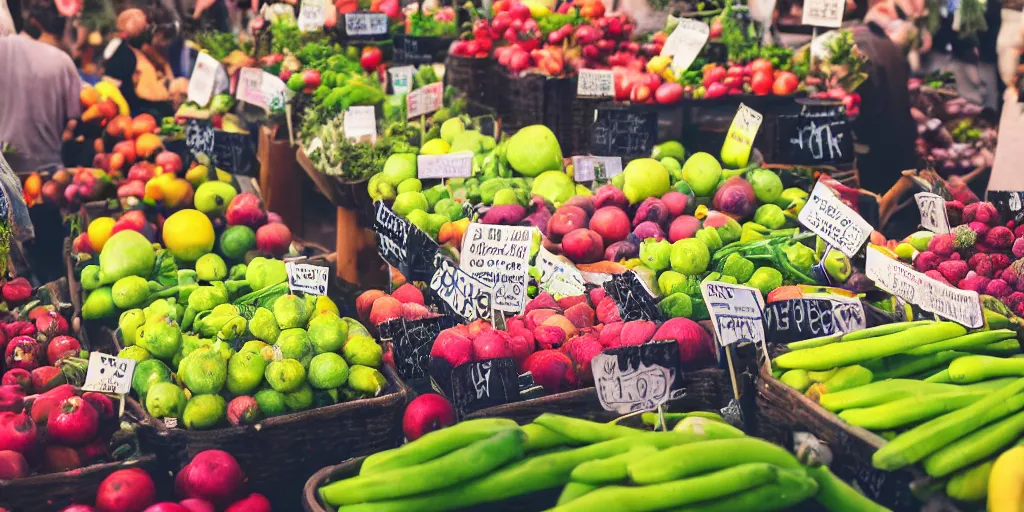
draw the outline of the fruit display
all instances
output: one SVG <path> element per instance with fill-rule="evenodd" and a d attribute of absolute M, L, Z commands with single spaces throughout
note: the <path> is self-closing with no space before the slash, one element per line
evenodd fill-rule
<path fill-rule="evenodd" d="M 886 510 L 864 498 L 825 467 L 805 464 L 784 449 L 745 434 L 713 414 L 683 418 L 669 431 L 654 431 L 592 422 L 554 414 L 544 414 L 524 426 L 502 418 L 472 420 L 429 433 L 397 449 L 376 453 L 361 461 L 357 470 L 328 482 L 319 482 L 315 498 L 320 504 L 345 510 L 456 510 L 483 504 L 515 504 L 526 509 L 568 511 L 614 506 L 616 510 L 673 510 L 681 508 L 733 510 L 774 510 L 792 507 L 806 501 L 815 501 L 832 511 L 851 506 L 866 510 Z M 559 493 L 556 499 L 552 493 L 537 493 L 548 489 Z M 399 478 L 405 485 L 392 485 Z"/>
<path fill-rule="evenodd" d="M 919 157 L 945 176 L 969 173 L 978 168 L 992 167 L 997 139 L 997 128 L 982 115 L 984 108 L 950 92 L 922 85 L 920 78 L 911 78 L 909 86 L 912 96 L 911 114 L 917 124 L 918 136 L 915 145 Z"/>
<path fill-rule="evenodd" d="M 1001 454 L 1014 452 L 1013 446 L 1024 440 L 1024 403 L 1019 392 L 1024 388 L 1024 372 L 1018 363 L 1021 348 L 1014 323 L 997 311 L 985 310 L 986 327 L 969 332 L 960 324 L 926 320 L 887 324 L 851 333 L 791 342 L 784 353 L 773 358 L 772 363 L 779 381 L 806 395 L 844 422 L 882 434 L 889 441 L 873 454 L 872 463 L 878 470 L 895 471 L 915 464 L 931 477 L 945 482 L 944 491 L 949 497 L 964 503 L 983 503 L 988 495 L 989 510 L 1010 510 L 1021 502 L 1008 491 L 1011 469 L 993 470 Z"/>

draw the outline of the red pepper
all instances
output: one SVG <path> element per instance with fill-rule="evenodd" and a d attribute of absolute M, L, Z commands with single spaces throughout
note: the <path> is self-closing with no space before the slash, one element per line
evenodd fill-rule
<path fill-rule="evenodd" d="M 381 48 L 374 46 L 367 46 L 363 48 L 361 55 L 360 62 L 361 67 L 368 73 L 374 71 L 379 66 L 383 59 L 383 54 Z"/>
<path fill-rule="evenodd" d="M 23 277 L 19 277 L 5 283 L 0 290 L 5 301 L 17 304 L 28 300 L 32 294 L 32 285 Z"/>
<path fill-rule="evenodd" d="M 37 331 L 34 322 L 18 320 L 4 325 L 3 326 L 8 339 L 11 339 L 18 336 L 34 336 Z"/>

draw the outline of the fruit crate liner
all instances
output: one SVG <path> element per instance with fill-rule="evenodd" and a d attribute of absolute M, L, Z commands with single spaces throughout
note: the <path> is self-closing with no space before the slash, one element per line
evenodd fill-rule
<path fill-rule="evenodd" d="M 572 148 L 573 127 L 572 105 L 577 86 L 575 77 L 549 77 L 536 73 L 529 73 L 517 77 L 502 73 L 492 73 L 496 82 L 494 90 L 497 95 L 490 106 L 494 107 L 502 118 L 504 131 L 511 134 L 526 126 L 537 124 L 543 124 L 552 130 L 562 148 Z"/>
<path fill-rule="evenodd" d="M 445 64 L 446 69 L 444 79 L 446 84 L 454 87 L 466 95 L 469 100 L 483 103 L 489 105 L 497 105 L 499 98 L 494 98 L 495 91 L 491 83 L 491 77 L 496 71 L 493 59 L 448 55 Z"/>

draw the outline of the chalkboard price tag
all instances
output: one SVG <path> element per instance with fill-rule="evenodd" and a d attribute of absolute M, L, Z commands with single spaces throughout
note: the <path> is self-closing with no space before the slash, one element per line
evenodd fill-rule
<path fill-rule="evenodd" d="M 682 395 L 683 391 L 679 385 L 681 378 L 679 347 L 675 341 L 656 341 L 637 346 L 628 346 L 605 350 L 591 359 L 591 367 L 599 400 L 603 409 L 623 414 L 656 409 L 660 405 L 665 403 Z"/>
<path fill-rule="evenodd" d="M 720 345 L 724 347 L 737 343 L 752 342 L 762 346 L 766 340 L 763 316 L 764 303 L 760 291 L 755 288 L 719 282 L 704 282 L 701 286 L 702 295 L 709 312 Z"/>
<path fill-rule="evenodd" d="M 406 96 L 407 106 L 407 117 L 410 119 L 433 113 L 443 107 L 443 86 L 442 82 L 437 82 L 412 91 Z"/>
<path fill-rule="evenodd" d="M 480 318 L 490 318 L 494 298 L 494 291 L 491 285 L 457 267 L 447 258 L 437 254 L 436 265 L 437 269 L 430 280 L 430 289 L 440 297 L 451 309 L 452 313 L 464 319 L 467 323 Z"/>
<path fill-rule="evenodd" d="M 591 153 L 603 156 L 648 156 L 658 138 L 658 115 L 656 110 L 642 107 L 609 107 L 597 107 L 591 135 Z"/>
<path fill-rule="evenodd" d="M 487 225 L 471 223 L 465 232 L 460 260 L 460 268 L 487 284 L 494 289 L 494 309 L 517 314 L 525 308 L 530 255 L 535 228 L 529 227 Z"/>
<path fill-rule="evenodd" d="M 845 106 L 837 102 L 808 102 L 803 105 L 799 114 L 792 116 L 779 116 L 779 145 L 782 162 L 801 165 L 830 165 L 854 162 L 854 151 L 852 134 Z"/>
<path fill-rule="evenodd" d="M 89 359 L 87 374 L 82 390 L 116 394 L 126 394 L 130 391 L 133 375 L 137 361 L 133 359 L 117 357 L 97 352 L 91 352 Z"/>
<path fill-rule="evenodd" d="M 328 285 L 328 278 L 329 268 L 316 265 L 287 262 L 286 267 L 288 275 L 288 283 L 290 291 L 294 293 L 297 291 L 318 296 L 326 296 Z"/>
<path fill-rule="evenodd" d="M 391 342 L 396 369 L 403 379 L 413 379 L 424 378 L 428 376 L 429 355 L 433 342 L 442 330 L 442 323 L 439 317 L 416 320 L 405 320 L 403 317 L 379 324 L 377 328 L 382 342 Z"/>
<path fill-rule="evenodd" d="M 659 322 L 664 319 L 662 313 L 658 307 L 653 295 L 639 276 L 633 270 L 613 275 L 603 285 L 608 295 L 615 299 L 622 321 L 645 320 Z"/>
<path fill-rule="evenodd" d="M 873 227 L 854 210 L 842 202 L 832 190 L 822 182 L 818 180 L 798 218 L 800 223 L 819 236 L 829 245 L 838 249 L 849 257 L 854 257 L 870 236 Z"/>
<path fill-rule="evenodd" d="M 614 75 L 610 70 L 602 70 L 580 69 L 577 78 L 577 96 L 592 98 L 614 98 L 615 94 Z"/>
<path fill-rule="evenodd" d="M 185 128 L 186 145 L 193 155 L 203 154 L 212 159 L 214 157 L 215 143 L 215 131 L 213 125 L 208 121 L 196 119 L 188 119 Z"/>
<path fill-rule="evenodd" d="M 421 281 L 430 279 L 434 272 L 434 257 L 438 250 L 438 245 L 429 236 L 395 213 L 381 201 L 375 204 L 374 230 L 379 253 L 384 260 L 398 269 L 410 281 Z"/>
<path fill-rule="evenodd" d="M 454 368 L 451 373 L 452 389 L 452 400 L 458 418 L 464 418 L 471 413 L 486 408 L 518 401 L 519 395 L 518 374 L 514 360 L 509 357 L 466 363 Z"/>
<path fill-rule="evenodd" d="M 921 224 L 924 228 L 936 233 L 947 234 L 951 232 L 944 199 L 940 196 L 936 194 L 925 192 L 915 193 L 915 199 L 919 208 L 921 216 Z"/>
<path fill-rule="evenodd" d="M 344 15 L 345 19 L 345 31 L 348 36 L 373 36 L 386 34 L 388 31 L 388 20 L 387 15 L 383 13 L 365 12 L 352 12 Z"/>
<path fill-rule="evenodd" d="M 472 151 L 460 152 L 436 155 L 417 155 L 417 173 L 419 179 L 438 179 L 471 177 L 472 173 L 472 160 L 474 155 Z"/>
<path fill-rule="evenodd" d="M 572 156 L 573 168 L 573 178 L 577 182 L 606 181 L 621 173 L 623 169 L 621 157 Z"/>
<path fill-rule="evenodd" d="M 816 337 L 847 333 L 866 328 L 866 319 L 862 304 L 854 298 L 836 297 L 834 298 L 803 298 L 778 301 L 767 305 L 764 310 L 764 317 L 766 329 L 766 338 L 775 343 L 787 343 Z"/>

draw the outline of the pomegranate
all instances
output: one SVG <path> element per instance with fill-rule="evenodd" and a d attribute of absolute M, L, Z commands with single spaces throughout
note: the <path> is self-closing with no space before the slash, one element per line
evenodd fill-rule
<path fill-rule="evenodd" d="M 224 512 L 271 512 L 271 505 L 268 499 L 259 493 L 253 493 L 248 496 L 234 503 L 227 508 Z"/>
<path fill-rule="evenodd" d="M 409 441 L 415 440 L 427 433 L 436 430 L 452 425 L 456 422 L 455 412 L 450 402 L 439 394 L 422 394 L 409 403 L 403 415 L 403 432 Z"/>
<path fill-rule="evenodd" d="M 30 416 L 24 413 L 2 412 L 0 415 L 0 450 L 12 450 L 24 454 L 34 449 L 36 445 L 37 433 L 35 423 Z"/>
<path fill-rule="evenodd" d="M 139 468 L 131 468 L 114 471 L 102 481 L 97 491 L 96 508 L 101 512 L 141 512 L 155 501 L 156 489 L 152 478 L 143 470 Z"/>
<path fill-rule="evenodd" d="M 61 358 L 69 356 L 77 356 L 81 351 L 81 345 L 79 341 L 73 337 L 65 335 L 61 335 L 53 338 L 48 343 L 46 348 L 47 358 L 50 364 L 55 364 Z"/>
<path fill-rule="evenodd" d="M 50 413 L 47 422 L 47 432 L 50 439 L 56 442 L 70 446 L 82 446 L 93 440 L 98 432 L 99 422 L 99 415 L 94 407 L 80 397 L 72 396 L 61 402 L 59 406 Z"/>
<path fill-rule="evenodd" d="M 189 464 L 185 466 L 175 479 L 175 488 L 180 497 L 189 498 L 200 498 L 219 506 L 224 506 L 233 502 L 241 493 L 245 478 L 244 474 L 236 459 L 227 452 L 220 450 L 207 450 L 197 454 Z"/>
<path fill-rule="evenodd" d="M 40 351 L 38 343 L 32 338 L 28 336 L 16 336 L 9 342 L 5 351 L 5 359 L 8 368 L 21 368 L 30 371 L 36 368 L 40 365 Z"/>

